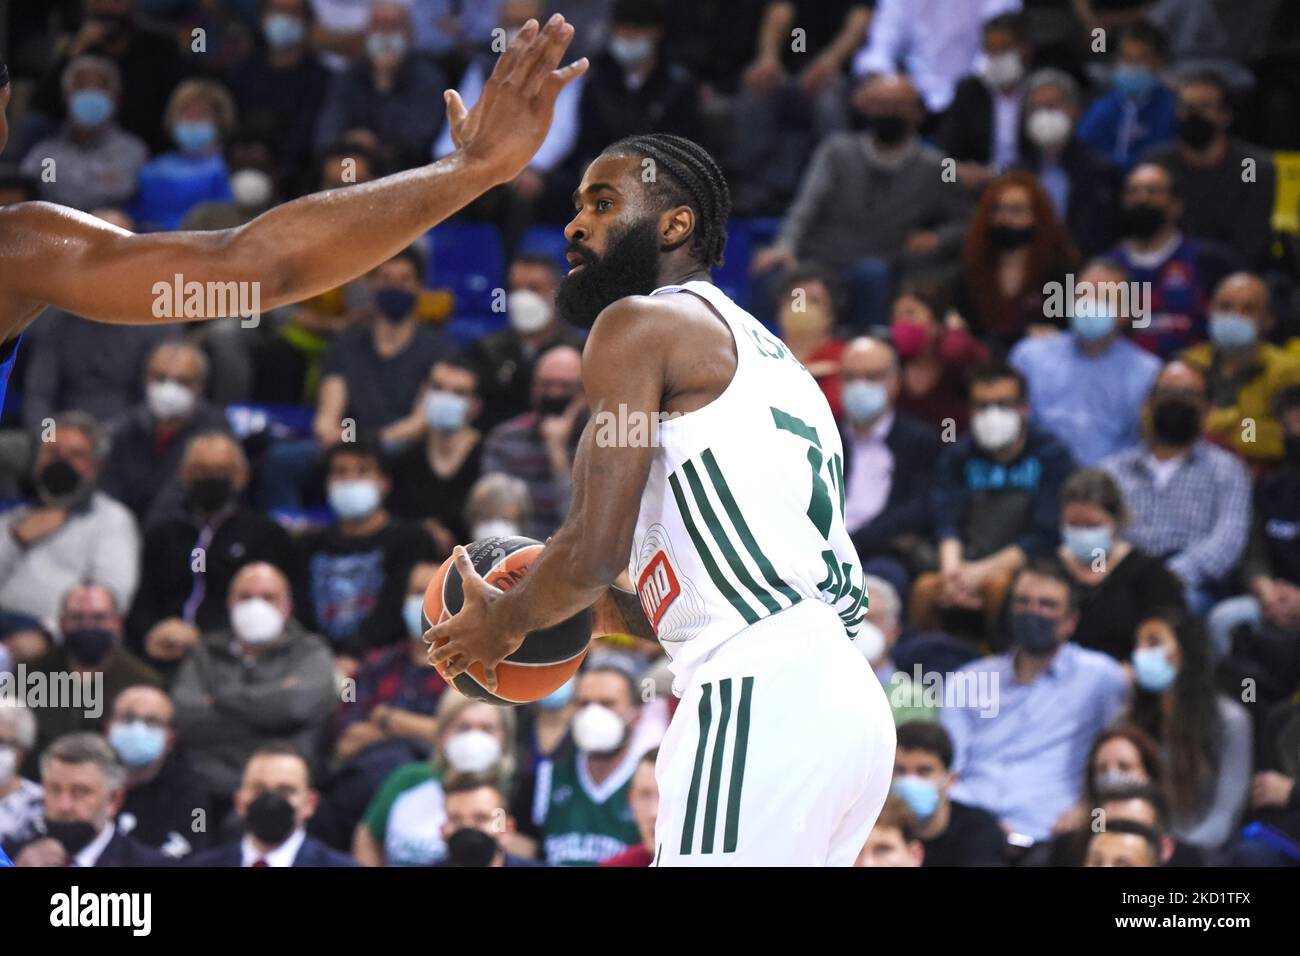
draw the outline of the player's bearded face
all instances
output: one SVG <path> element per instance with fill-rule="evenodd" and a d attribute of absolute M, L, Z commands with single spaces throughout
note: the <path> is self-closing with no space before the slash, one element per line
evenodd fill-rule
<path fill-rule="evenodd" d="M 556 302 L 557 310 L 561 318 L 575 326 L 590 328 L 602 310 L 617 300 L 630 295 L 647 295 L 658 286 L 660 248 L 655 217 L 646 217 L 610 234 L 607 251 L 602 255 L 579 243 L 571 243 L 567 251 L 582 257 L 581 268 L 565 277 L 559 286 Z"/>

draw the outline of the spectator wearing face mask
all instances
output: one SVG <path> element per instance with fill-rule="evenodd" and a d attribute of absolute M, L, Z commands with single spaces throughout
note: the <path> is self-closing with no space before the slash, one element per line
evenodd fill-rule
<path fill-rule="evenodd" d="M 130 510 L 97 488 L 107 448 L 103 434 L 94 419 L 82 412 L 61 413 L 35 436 L 35 454 L 31 471 L 35 501 L 0 514 L 0 610 L 26 615 L 52 628 L 67 590 L 82 580 L 94 580 L 108 587 L 118 607 L 129 607 L 139 581 L 140 537 Z"/>
<path fill-rule="evenodd" d="M 197 853 L 185 860 L 190 867 L 349 867 L 358 865 L 353 859 L 323 845 L 307 834 L 306 826 L 316 810 L 319 795 L 311 786 L 311 770 L 308 762 L 296 748 L 286 744 L 268 743 L 255 748 L 244 767 L 239 787 L 234 796 L 235 811 L 243 823 L 244 835 L 240 840 Z"/>
<path fill-rule="evenodd" d="M 409 445 L 390 460 L 392 491 L 388 503 L 393 513 L 404 518 L 420 519 L 441 554 L 450 554 L 456 544 L 470 541 L 461 508 L 480 473 L 483 451 L 482 433 L 479 426 L 481 408 L 478 366 L 456 356 L 434 363 L 420 401 L 426 426 L 422 439 Z"/>
<path fill-rule="evenodd" d="M 431 62 L 411 51 L 411 17 L 407 4 L 390 0 L 380 0 L 372 5 L 365 37 L 365 53 L 332 79 L 315 128 L 316 148 L 324 148 L 349 130 L 360 127 L 371 131 L 390 153 L 398 169 L 427 163 L 435 136 L 444 119 L 442 109 L 429 109 L 430 104 L 440 104 L 447 82 L 441 70 Z"/>
<path fill-rule="evenodd" d="M 1261 268 L 1269 253 L 1276 170 L 1270 154 L 1228 134 L 1234 117 L 1229 104 L 1229 87 L 1221 75 L 1210 69 L 1184 73 L 1176 82 L 1177 98 L 1174 142 L 1152 148 L 1145 153 L 1142 161 L 1161 163 L 1173 167 L 1181 181 L 1186 202 L 1182 224 L 1188 235 L 1215 242 L 1236 252 L 1247 266 Z M 1252 177 L 1243 175 L 1248 166 L 1252 171 Z"/>
<path fill-rule="evenodd" d="M 260 745 L 277 740 L 290 741 L 311 760 L 319 754 L 336 700 L 334 669 L 329 649 L 319 637 L 306 631 L 293 617 L 293 605 L 288 581 L 280 571 L 267 563 L 253 563 L 242 567 L 232 580 L 227 600 L 231 626 L 206 633 L 181 665 L 172 687 L 177 737 L 197 778 L 208 794 L 214 812 L 227 806 L 239 784 L 244 765 Z"/>
<path fill-rule="evenodd" d="M 203 201 L 194 206 L 182 220 L 180 229 L 199 231 L 236 228 L 250 221 L 276 203 L 278 191 L 275 175 L 276 166 L 272 141 L 261 136 L 247 133 L 235 133 L 226 146 L 226 157 L 229 170 L 232 199 L 228 201 Z M 204 325 L 202 329 L 206 331 L 210 326 Z"/>
<path fill-rule="evenodd" d="M 1154 831 L 1144 825 L 1126 820 L 1115 820 L 1107 823 L 1106 827 L 1092 834 L 1088 840 L 1083 867 L 1155 867 L 1159 865 L 1159 837 Z"/>
<path fill-rule="evenodd" d="M 1079 645 L 1104 652 L 1124 663 L 1133 651 L 1137 624 L 1158 607 L 1182 607 L 1182 586 L 1161 560 L 1132 545 L 1122 536 L 1130 519 L 1118 486 L 1109 473 L 1100 469 L 1083 469 L 1072 474 L 1061 489 L 1061 541 L 1056 554 L 1078 587 L 1080 612 L 1073 638 Z"/>
<path fill-rule="evenodd" d="M 318 58 L 312 34 L 316 23 L 313 6 L 308 0 L 263 0 L 260 5 L 260 33 L 262 41 L 238 66 L 227 71 L 226 80 L 235 98 L 246 128 L 274 137 L 280 148 L 274 179 L 284 182 L 312 162 L 315 125 L 328 88 L 329 74 Z"/>
<path fill-rule="evenodd" d="M 1140 623 L 1131 663 L 1137 690 L 1131 705 L 1130 720 L 1158 741 L 1167 767 L 1175 834 L 1183 841 L 1210 850 L 1219 848 L 1235 833 L 1250 796 L 1253 738 L 1251 718 L 1240 702 L 1216 691 L 1207 637 L 1200 621 L 1180 610 L 1164 610 Z"/>
<path fill-rule="evenodd" d="M 305 573 L 306 594 L 302 598 L 304 625 L 329 640 L 344 672 L 350 675 L 368 650 L 405 643 L 406 632 L 401 613 L 409 572 L 417 561 L 438 559 L 433 542 L 420 526 L 390 514 L 384 502 L 392 485 L 375 443 L 363 440 L 339 443 L 326 454 L 326 495 L 336 519 L 330 526 L 304 534 L 298 542 Z"/>
<path fill-rule="evenodd" d="M 1183 234 L 1180 227 L 1184 206 L 1179 179 L 1170 168 L 1150 163 L 1140 163 L 1127 175 L 1123 187 L 1121 232 L 1126 238 L 1107 254 L 1127 270 L 1133 288 L 1150 298 L 1140 324 L 1134 323 L 1134 341 L 1162 359 L 1205 339 L 1209 291 L 1239 264 L 1234 252 Z"/>
<path fill-rule="evenodd" d="M 528 410 L 532 382 L 538 360 L 548 350 L 560 344 L 582 350 L 582 335 L 556 315 L 555 297 L 561 274 L 555 261 L 545 254 L 520 255 L 511 262 L 507 275 L 507 312 L 509 327 L 476 340 L 468 346 L 467 357 L 478 366 L 479 386 L 483 407 L 480 427 L 485 431 Z"/>
<path fill-rule="evenodd" d="M 867 337 L 850 341 L 841 355 L 839 373 L 843 412 L 840 418 L 844 451 L 845 521 L 867 573 L 885 574 L 899 591 L 907 590 L 910 568 L 917 565 L 919 551 L 930 535 L 929 499 L 932 465 L 941 451 L 937 433 L 930 426 L 899 412 L 894 407 L 900 388 L 900 371 L 896 354 L 888 344 Z"/>
<path fill-rule="evenodd" d="M 1281 467 L 1256 479 L 1250 537 L 1239 576 L 1247 592 L 1223 601 L 1215 606 L 1206 619 L 1215 658 L 1228 658 L 1232 671 L 1256 677 L 1260 703 L 1288 698 L 1300 684 L 1300 388 L 1291 388 L 1280 393 L 1276 401 L 1277 417 L 1282 430 L 1285 456 Z"/>
<path fill-rule="evenodd" d="M 1283 390 L 1300 386 L 1300 357 L 1266 341 L 1274 323 L 1267 286 L 1259 276 L 1240 271 L 1227 276 L 1215 287 L 1209 306 L 1209 341 L 1188 349 L 1179 357 L 1205 375 L 1210 397 L 1210 408 L 1205 421 L 1205 436 L 1219 445 L 1232 449 L 1252 465 L 1275 465 L 1281 462 L 1285 452 L 1282 428 L 1274 412 L 1275 401 Z"/>
<path fill-rule="evenodd" d="M 186 342 L 167 342 L 159 345 L 149 357 L 145 375 L 145 401 L 109 424 L 112 447 L 103 470 L 102 483 L 105 492 L 129 507 L 144 525 L 157 516 L 154 505 L 165 488 L 176 480 L 185 448 L 192 437 L 203 432 L 228 430 L 224 412 L 203 399 L 210 365 L 203 351 Z"/>
<path fill-rule="evenodd" d="M 19 170 L 39 181 L 42 199 L 90 212 L 102 206 L 117 206 L 128 202 L 135 191 L 137 176 L 150 157 L 146 145 L 137 137 L 123 130 L 115 121 L 121 90 L 121 75 L 115 63 L 102 56 L 86 54 L 76 58 L 65 67 L 62 82 L 68 116 L 59 132 L 36 143 L 26 154 Z M 49 169 L 56 172 L 53 177 L 44 175 Z"/>
<path fill-rule="evenodd" d="M 888 338 L 900 362 L 899 390 L 895 403 L 899 412 L 917 419 L 939 430 L 949 441 L 967 430 L 970 415 L 968 376 L 970 370 L 990 357 L 989 348 L 973 336 L 961 315 L 947 308 L 951 298 L 945 284 L 933 279 L 918 279 L 905 282 L 892 304 Z"/>
<path fill-rule="evenodd" d="M 1079 138 L 1077 129 L 1081 111 L 1079 85 L 1072 76 L 1058 69 L 1044 68 L 1033 73 L 1027 78 L 1024 106 L 1022 112 L 1021 167 L 1035 176 L 1052 201 L 1053 208 L 1084 256 L 1096 255 L 1113 244 L 1117 234 L 1116 210 L 1119 206 L 1120 177 L 1117 170 L 1108 160 Z"/>
<path fill-rule="evenodd" d="M 662 54 L 666 23 L 663 0 L 614 0 L 611 7 L 609 38 L 604 50 L 593 57 L 591 68 L 584 81 L 579 109 L 578 141 L 573 159 L 584 165 L 612 143 L 632 134 L 671 133 L 699 141 L 703 130 L 699 110 L 699 84 L 682 65 L 666 60 Z"/>
<path fill-rule="evenodd" d="M 61 641 L 57 647 L 31 665 L 32 670 L 50 675 L 69 672 L 85 676 L 88 694 L 92 691 L 97 697 L 67 700 L 60 706 L 50 705 L 39 708 L 36 714 L 40 741 L 43 746 L 61 735 L 81 731 L 101 731 L 108 718 L 107 709 L 113 699 L 124 689 L 139 684 L 161 687 L 162 678 L 123 646 L 123 616 L 110 590 L 97 583 L 82 583 L 71 588 L 64 597 L 58 624 Z"/>
<path fill-rule="evenodd" d="M 647 867 L 653 864 L 655 851 L 655 827 L 658 815 L 659 793 L 655 771 L 658 752 L 657 747 L 642 755 L 630 783 L 629 800 L 641 839 L 639 844 L 603 861 L 599 865 L 603 867 Z"/>
<path fill-rule="evenodd" d="M 855 867 L 920 867 L 924 865 L 925 848 L 919 834 L 920 828 L 914 813 L 900 797 L 891 794 L 887 797 L 880 813 L 855 863 Z"/>
<path fill-rule="evenodd" d="M 1162 558 L 1184 587 L 1186 605 L 1195 613 L 1204 613 L 1222 589 L 1242 556 L 1249 531 L 1251 499 L 1249 477 L 1240 460 L 1200 437 L 1209 399 L 1203 375 L 1183 362 L 1171 362 L 1160 372 L 1144 409 L 1150 426 L 1143 445 L 1105 460 L 1102 465 L 1116 480 L 1134 520 L 1127 531 L 1128 540 L 1146 552 Z"/>
<path fill-rule="evenodd" d="M 918 835 L 925 847 L 923 866 L 997 867 L 1005 865 L 1004 856 L 1005 835 L 992 815 L 982 809 L 951 800 L 950 792 L 956 778 L 951 769 L 953 756 L 952 742 L 941 724 L 928 720 L 913 720 L 899 727 L 892 790 L 911 810 L 918 822 Z"/>
<path fill-rule="evenodd" d="M 130 211 L 142 231 L 163 231 L 177 229 L 187 213 L 203 201 L 228 201 L 233 198 L 227 165 L 222 152 L 222 142 L 236 126 L 236 112 L 233 99 L 222 85 L 213 80 L 193 79 L 182 83 L 169 100 L 166 112 L 166 124 L 177 148 L 156 157 L 141 170 L 136 195 Z"/>
<path fill-rule="evenodd" d="M 138 592 L 128 620 L 129 642 L 155 667 L 170 677 L 186 654 L 197 644 L 201 633 L 228 626 L 226 595 L 235 573 L 248 562 L 265 561 L 277 566 L 291 581 L 300 574 L 296 548 L 281 524 L 244 504 L 243 495 L 249 480 L 249 466 L 239 442 L 223 431 L 197 434 L 186 444 L 175 486 L 164 493 L 169 506 L 145 532 L 143 563 L 150 570 Z M 193 561 L 196 547 L 203 555 L 202 563 Z"/>
<path fill-rule="evenodd" d="M 1019 160 L 1021 120 L 1025 94 L 1025 76 L 1032 57 L 1032 47 L 1028 41 L 1023 14 L 1005 12 L 985 22 L 982 28 L 982 48 L 974 73 L 957 83 L 952 103 L 939 119 L 937 141 L 946 156 L 957 160 L 957 181 L 973 191 L 980 190 L 1002 171 L 1014 165 Z"/>
<path fill-rule="evenodd" d="M 126 770 L 105 738 L 95 733 L 71 733 L 52 742 L 40 755 L 40 771 L 43 790 L 43 818 L 25 844 L 6 847 L 16 865 L 35 867 L 158 867 L 170 862 L 163 855 L 121 832 L 113 822 L 124 798 Z"/>
<path fill-rule="evenodd" d="M 1064 570 L 1052 559 L 1038 558 L 1019 572 L 1011 589 L 1009 650 L 969 663 L 949 680 L 987 682 L 996 708 L 982 707 L 978 700 L 943 708 L 939 715 L 954 744 L 956 781 L 950 792 L 951 799 L 983 808 L 996 816 L 1017 846 L 1048 839 L 1059 815 L 1075 803 L 1085 767 L 1087 746 L 1123 709 L 1129 689 L 1123 668 L 1110 656 L 1079 647 L 1070 640 L 1077 622 L 1076 591 Z"/>
<path fill-rule="evenodd" d="M 637 750 L 634 730 L 642 702 L 632 673 L 624 667 L 598 657 L 586 666 L 578 679 L 574 694 L 577 707 L 571 730 L 578 754 L 554 761 L 544 761 L 537 770 L 532 822 L 538 828 L 543 858 L 552 866 L 594 866 L 638 844 L 642 839 L 628 799 L 632 780 L 644 748 Z"/>
<path fill-rule="evenodd" d="M 537 362 L 531 386 L 532 410 L 500 424 L 489 433 L 485 441 L 482 469 L 484 475 L 500 473 L 523 480 L 527 488 L 530 507 L 523 533 L 541 541 L 555 532 L 567 514 L 571 492 L 572 462 L 587 414 L 583 393 L 581 356 L 577 349 L 567 346 L 556 346 L 543 354 Z"/>
<path fill-rule="evenodd" d="M 441 865 L 455 867 L 535 867 L 545 865 L 516 855 L 507 850 L 507 844 L 515 829 L 515 820 L 506 810 L 505 795 L 492 777 L 478 774 L 459 774 L 449 779 L 444 789 L 446 819 L 443 825 L 443 834 L 447 847 L 447 858 Z"/>
<path fill-rule="evenodd" d="M 432 759 L 406 764 L 393 771 L 377 789 L 353 835 L 353 856 L 365 866 L 430 866 L 446 860 L 448 851 L 444 827 L 448 817 L 443 782 L 463 773 L 491 775 L 507 788 L 513 779 L 515 763 L 512 751 L 515 727 L 513 710 L 471 700 L 449 690 L 440 700 L 436 716 L 438 729 Z M 513 851 L 516 841 L 513 833 L 507 841 Z"/>
<path fill-rule="evenodd" d="M 35 714 L 20 701 L 14 700 L 0 707 L 0 847 L 7 845 L 26 834 L 34 831 L 42 814 L 43 792 L 40 784 L 24 776 L 21 769 L 36 748 L 37 730 Z"/>
<path fill-rule="evenodd" d="M 1048 283 L 1062 283 L 1066 273 L 1078 268 L 1078 252 L 1055 213 L 1049 198 L 1030 174 L 1013 171 L 997 178 L 983 191 L 971 221 L 962 254 L 963 277 L 960 307 L 984 339 L 1008 349 L 1027 333 L 1031 335 L 1052 329 L 1045 305 Z"/>
<path fill-rule="evenodd" d="M 1110 90 L 1093 103 L 1080 122 L 1079 137 L 1122 169 L 1128 170 L 1150 148 L 1169 142 L 1174 138 L 1176 96 L 1160 78 L 1167 59 L 1167 39 L 1162 30 L 1148 22 L 1140 21 L 1125 27 L 1120 35 L 1117 64 L 1112 75 Z"/>
<path fill-rule="evenodd" d="M 973 413 L 971 433 L 943 449 L 931 497 L 932 518 L 939 544 L 939 570 L 921 575 L 914 585 L 911 604 L 912 624 L 919 629 L 972 633 L 996 639 L 1002 603 L 1012 579 L 1029 557 L 1054 550 L 1059 541 L 1059 488 L 1076 466 L 1064 446 L 1029 423 L 1024 379 L 1006 364 L 991 362 L 972 372 L 970 391 Z"/>
<path fill-rule="evenodd" d="M 824 393 L 833 415 L 838 419 L 843 415 L 840 384 L 840 360 L 845 348 L 845 341 L 836 335 L 839 292 L 838 278 L 834 273 L 815 264 L 801 264 L 791 269 L 780 286 L 775 299 L 778 336 L 798 361 L 806 367 Z"/>
<path fill-rule="evenodd" d="M 941 152 L 923 144 L 915 132 L 925 114 L 915 87 L 905 75 L 881 75 L 868 78 L 853 94 L 853 106 L 869 120 L 870 131 L 831 134 L 817 148 L 775 242 L 755 255 L 750 268 L 759 277 L 777 275 L 777 267 L 789 268 L 798 260 L 817 261 L 840 272 L 849 288 L 851 305 L 848 320 L 861 333 L 886 322 L 890 285 L 913 272 L 939 267 L 956 254 L 964 232 L 967 201 L 963 191 L 944 181 Z"/>
<path fill-rule="evenodd" d="M 211 837 L 206 825 L 206 798 L 175 751 L 174 708 L 168 694 L 156 687 L 142 685 L 126 688 L 114 700 L 105 736 L 127 770 L 123 803 L 115 818 L 118 831 L 157 850 L 170 859 L 181 859 L 208 846 Z"/>
<path fill-rule="evenodd" d="M 1094 466 L 1106 457 L 1135 446 L 1140 440 L 1140 410 L 1160 367 L 1159 360 L 1130 341 L 1131 308 L 1124 308 L 1128 298 L 1106 296 L 1107 289 L 1128 289 L 1126 271 L 1110 260 L 1093 260 L 1078 275 L 1077 289 L 1088 294 L 1068 304 L 1069 329 L 1067 334 L 1035 336 L 1024 339 L 1012 348 L 1008 360 L 1026 379 L 1035 423 L 1062 442 L 1081 465 Z"/>

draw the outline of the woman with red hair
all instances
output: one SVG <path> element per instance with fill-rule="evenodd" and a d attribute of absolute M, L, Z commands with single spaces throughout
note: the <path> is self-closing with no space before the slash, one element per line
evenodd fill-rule
<path fill-rule="evenodd" d="M 969 227 L 962 255 L 963 275 L 962 313 L 968 316 L 976 333 L 990 343 L 1009 348 L 1028 331 L 1031 335 L 1061 323 L 1043 315 L 1044 283 L 1064 280 L 1064 274 L 1078 267 L 1080 255 L 1056 213 L 1049 197 L 1031 174 L 1016 171 L 1001 175 L 983 191 Z"/>

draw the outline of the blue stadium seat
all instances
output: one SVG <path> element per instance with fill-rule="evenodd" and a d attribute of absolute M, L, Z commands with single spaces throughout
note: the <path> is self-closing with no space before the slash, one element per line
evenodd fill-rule
<path fill-rule="evenodd" d="M 539 224 L 527 228 L 518 245 L 518 254 L 542 254 L 551 257 L 563 272 L 567 272 L 567 263 L 565 259 L 565 253 L 568 243 L 563 234 L 563 226 L 548 224 Z"/>
<path fill-rule="evenodd" d="M 444 222 L 428 233 L 428 258 L 426 285 L 431 288 L 448 288 L 455 294 L 455 314 L 480 315 L 492 313 L 493 291 L 504 287 L 506 266 L 503 243 L 496 227 L 490 223 Z"/>

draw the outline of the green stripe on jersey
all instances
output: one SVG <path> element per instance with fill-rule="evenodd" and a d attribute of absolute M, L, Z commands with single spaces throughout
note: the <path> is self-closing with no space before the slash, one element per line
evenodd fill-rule
<path fill-rule="evenodd" d="M 738 842 L 738 829 L 750 720 L 751 697 L 754 677 L 743 677 L 736 732 L 736 736 L 729 789 L 723 852 L 734 852 Z"/>
<path fill-rule="evenodd" d="M 715 738 L 711 764 L 702 839 L 701 852 L 707 854 L 713 852 L 721 785 L 721 779 L 727 731 L 730 720 L 732 704 L 732 680 L 727 678 L 719 681 L 720 709 L 720 720 Z"/>
<path fill-rule="evenodd" d="M 755 623 L 761 618 L 739 595 L 718 567 L 714 559 L 693 519 L 679 480 L 675 473 L 669 476 L 669 483 L 687 531 L 713 583 L 749 624 Z"/>
<path fill-rule="evenodd" d="M 700 786 L 711 720 L 711 700 L 712 684 L 706 683 L 701 686 L 701 698 L 698 711 L 699 735 L 691 782 L 687 798 L 686 813 L 683 821 L 680 853 L 687 856 L 691 853 Z"/>

